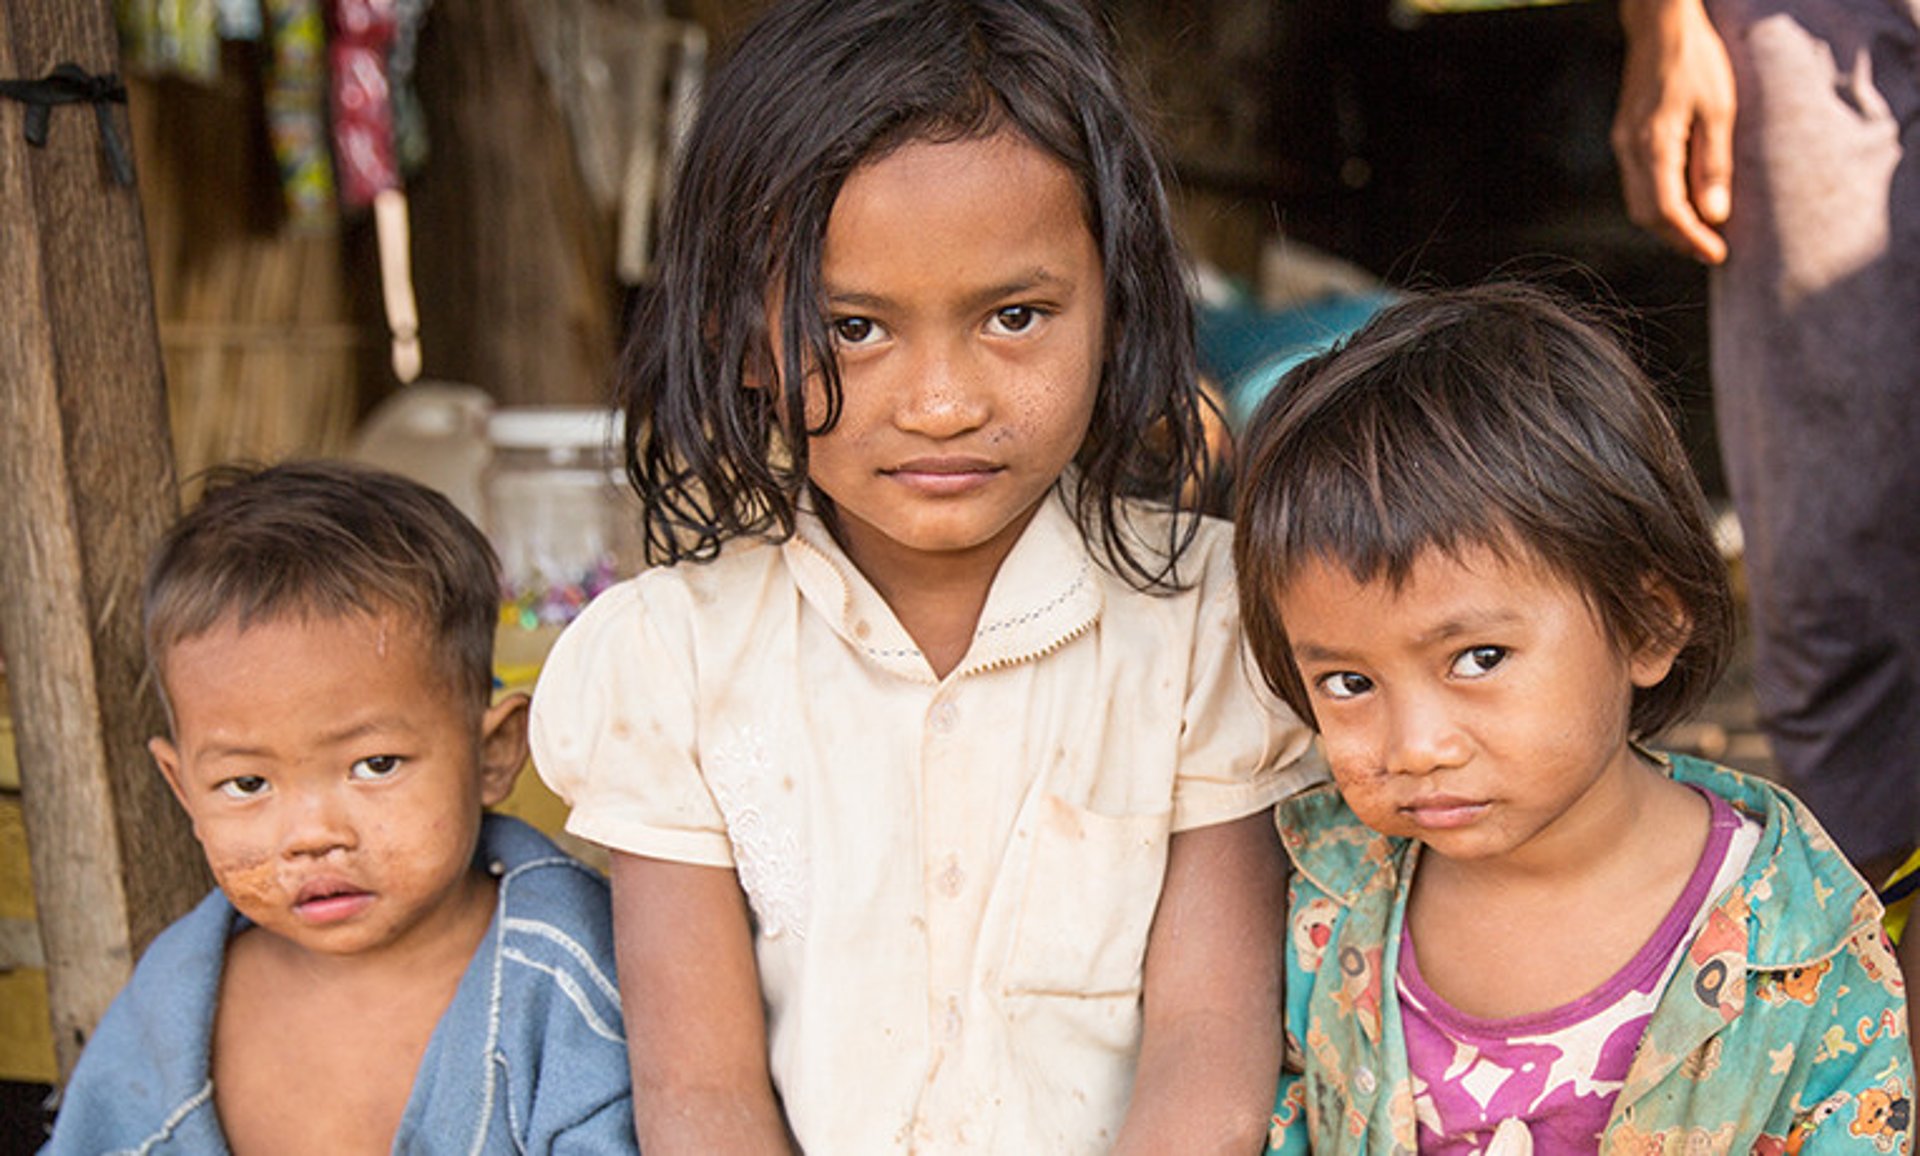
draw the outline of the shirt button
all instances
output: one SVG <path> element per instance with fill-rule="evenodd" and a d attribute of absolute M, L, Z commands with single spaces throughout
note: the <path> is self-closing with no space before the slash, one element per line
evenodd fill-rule
<path fill-rule="evenodd" d="M 1376 1078 L 1371 1069 L 1366 1067 L 1362 1067 L 1356 1070 L 1354 1078 L 1354 1084 L 1357 1090 L 1363 1095 L 1372 1095 L 1376 1089 Z"/>
<path fill-rule="evenodd" d="M 964 886 L 965 876 L 955 857 L 949 857 L 946 865 L 938 877 L 938 887 L 941 894 L 950 899 L 958 896 Z"/>
<path fill-rule="evenodd" d="M 957 709 L 952 702 L 944 701 L 937 704 L 930 713 L 929 726 L 934 733 L 943 735 L 953 732 L 957 719 Z"/>

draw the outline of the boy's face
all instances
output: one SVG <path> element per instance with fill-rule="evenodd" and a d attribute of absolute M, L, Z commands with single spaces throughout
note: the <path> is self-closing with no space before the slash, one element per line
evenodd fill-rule
<path fill-rule="evenodd" d="M 471 868 L 483 807 L 504 799 L 525 756 L 525 698 L 518 695 L 480 714 L 438 662 L 425 631 L 399 612 L 335 617 L 284 616 L 239 630 L 231 620 L 174 646 L 161 662 L 174 720 L 174 739 L 154 739 L 149 748 L 191 820 L 217 881 L 238 910 L 264 929 L 305 950 L 332 955 L 379 952 L 429 940 L 492 902 L 487 880 Z"/>
<path fill-rule="evenodd" d="M 1664 645 L 1624 654 L 1581 591 L 1527 555 L 1509 560 L 1477 546 L 1455 558 L 1434 548 L 1421 554 L 1400 588 L 1383 579 L 1358 583 L 1344 567 L 1318 559 L 1290 578 L 1278 603 L 1337 784 L 1355 814 L 1376 831 L 1418 839 L 1446 858 L 1552 864 L 1556 853 L 1603 826 L 1635 775 L 1650 773 L 1628 743 L 1628 716 L 1634 689 L 1659 683 L 1671 666 L 1675 652 Z"/>

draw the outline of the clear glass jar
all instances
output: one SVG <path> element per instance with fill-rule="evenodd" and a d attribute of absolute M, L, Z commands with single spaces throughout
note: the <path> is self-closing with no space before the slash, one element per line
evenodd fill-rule
<path fill-rule="evenodd" d="M 485 527 L 501 561 L 503 585 L 500 631 L 496 643 L 496 665 L 507 683 L 530 679 L 556 634 L 600 591 L 633 571 L 639 514 L 620 470 L 622 424 L 617 413 L 602 409 L 574 407 L 501 407 L 488 418 L 489 462 L 484 483 Z"/>

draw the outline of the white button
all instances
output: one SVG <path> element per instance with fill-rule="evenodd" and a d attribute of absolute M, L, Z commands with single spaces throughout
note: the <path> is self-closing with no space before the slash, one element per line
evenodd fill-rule
<path fill-rule="evenodd" d="M 961 1033 L 963 1022 L 963 1017 L 957 995 L 950 995 L 947 1000 L 945 1030 L 948 1039 L 957 1039 Z"/>
<path fill-rule="evenodd" d="M 957 719 L 957 709 L 951 701 L 942 701 L 935 706 L 930 713 L 929 726 L 934 733 L 943 735 L 953 732 Z"/>
<path fill-rule="evenodd" d="M 955 856 L 949 856 L 947 863 L 938 878 L 938 887 L 941 894 L 950 899 L 958 896 L 964 886 L 965 876 Z"/>
<path fill-rule="evenodd" d="M 1356 1089 L 1363 1095 L 1372 1095 L 1376 1088 L 1376 1077 L 1369 1067 L 1360 1067 L 1355 1073 L 1354 1081 Z"/>

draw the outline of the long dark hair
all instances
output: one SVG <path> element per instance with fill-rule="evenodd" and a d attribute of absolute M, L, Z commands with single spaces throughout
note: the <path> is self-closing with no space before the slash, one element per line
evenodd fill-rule
<path fill-rule="evenodd" d="M 1423 551 L 1483 547 L 1508 560 L 1531 555 L 1582 591 L 1622 650 L 1657 642 L 1678 645 L 1678 656 L 1664 681 L 1633 694 L 1629 733 L 1649 736 L 1687 714 L 1710 690 L 1732 650 L 1732 602 L 1725 566 L 1714 545 L 1697 477 L 1655 389 L 1611 331 L 1558 296 L 1521 284 L 1496 284 L 1419 296 L 1382 311 L 1345 344 L 1289 371 L 1251 419 L 1243 443 L 1235 548 L 1243 619 L 1265 681 L 1305 720 L 1314 717 L 1275 601 L 1299 567 L 1319 559 L 1345 567 L 1357 581 L 1404 582 Z"/>
<path fill-rule="evenodd" d="M 1172 566 L 1195 528 L 1192 517 L 1166 518 L 1163 540 L 1149 542 L 1126 518 L 1122 498 L 1143 497 L 1179 508 L 1181 485 L 1205 473 L 1206 455 L 1194 364 L 1191 313 L 1158 165 L 1122 91 L 1104 28 L 1075 0 L 795 0 L 778 5 L 748 32 L 715 78 L 689 139 L 663 227 L 660 286 L 641 308 L 620 365 L 616 388 L 628 414 L 627 471 L 644 505 L 647 554 L 654 562 L 709 559 L 734 536 L 790 536 L 807 477 L 807 438 L 782 436 L 783 429 L 825 434 L 839 419 L 841 387 L 821 304 L 820 263 L 828 219 L 842 185 L 853 169 L 911 141 L 958 141 L 1014 131 L 1067 166 L 1083 189 L 1086 221 L 1104 259 L 1106 354 L 1089 431 L 1075 461 L 1077 523 L 1113 569 L 1143 587 L 1178 584 Z M 806 425 L 804 389 L 809 372 L 819 373 L 826 411 L 817 426 Z M 780 300 L 779 350 L 769 335 L 768 302 Z M 753 387 L 777 379 L 781 391 Z"/>

